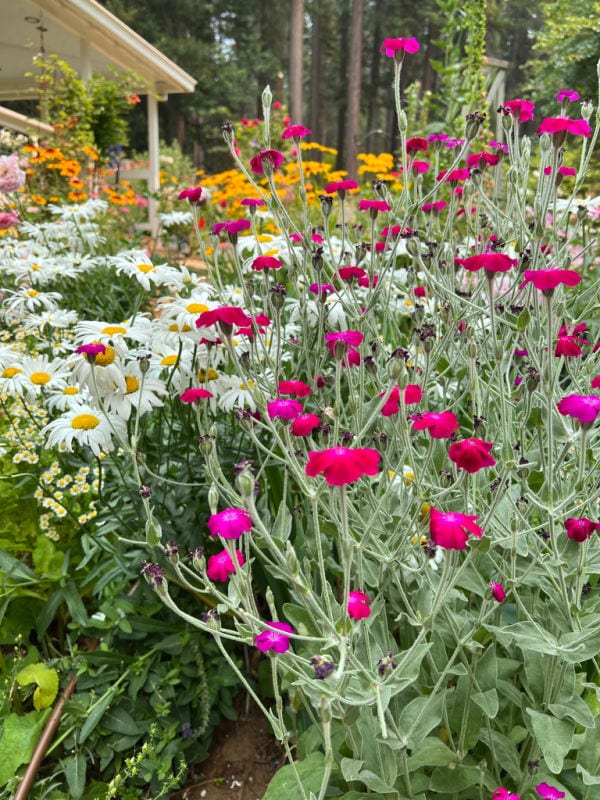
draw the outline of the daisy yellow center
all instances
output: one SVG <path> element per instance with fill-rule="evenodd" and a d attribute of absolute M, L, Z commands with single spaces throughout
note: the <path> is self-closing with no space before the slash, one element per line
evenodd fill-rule
<path fill-rule="evenodd" d="M 175 354 L 164 356 L 160 363 L 164 366 L 173 366 L 177 361 L 177 355 Z"/>
<path fill-rule="evenodd" d="M 209 368 L 208 371 L 201 369 L 198 374 L 198 377 L 201 382 L 207 381 L 214 380 L 218 378 L 218 374 L 215 369 Z"/>
<path fill-rule="evenodd" d="M 125 327 L 117 325 L 109 325 L 102 329 L 101 333 L 105 335 L 112 336 L 112 335 L 121 334 L 125 335 L 127 333 L 127 329 Z"/>
<path fill-rule="evenodd" d="M 96 354 L 95 364 L 99 366 L 107 366 L 113 363 L 115 359 L 115 351 L 113 347 L 109 345 L 105 345 L 105 352 Z M 94 342 L 94 344 L 99 344 L 99 342 Z"/>
<path fill-rule="evenodd" d="M 32 298 L 37 296 L 39 293 L 38 291 L 33 289 L 29 289 L 27 292 L 27 295 Z"/>
<path fill-rule="evenodd" d="M 175 332 L 188 332 L 192 330 L 191 326 L 190 326 L 186 324 L 182 325 L 181 328 L 176 324 L 178 323 L 173 323 L 169 326 L 169 330 Z"/>
<path fill-rule="evenodd" d="M 189 303 L 186 307 L 186 311 L 193 314 L 205 312 L 209 310 L 209 307 L 202 303 L 195 302 Z"/>
<path fill-rule="evenodd" d="M 71 427 L 76 430 L 90 430 L 95 428 L 99 425 L 100 421 L 94 414 L 81 414 L 74 417 L 71 421 Z"/>
<path fill-rule="evenodd" d="M 31 374 L 30 377 L 31 382 L 36 385 L 44 385 L 51 380 L 51 376 L 47 372 L 39 371 Z"/>
<path fill-rule="evenodd" d="M 74 395 L 78 395 L 79 391 L 78 387 L 72 386 L 68 386 L 63 390 L 63 394 L 69 396 Z"/>
<path fill-rule="evenodd" d="M 143 263 L 137 265 L 137 269 L 141 272 L 145 274 L 150 272 L 154 270 L 155 269 L 154 265 L 150 264 L 143 264 Z"/>
<path fill-rule="evenodd" d="M 7 378 L 11 378 L 23 371 L 19 368 L 15 367 L 8 367 L 3 371 L 2 376 L 3 377 Z"/>
<path fill-rule="evenodd" d="M 252 380 L 250 380 L 246 382 L 248 383 L 241 383 L 240 385 L 240 389 L 245 391 L 246 390 L 250 390 L 254 388 L 255 384 Z"/>
<path fill-rule="evenodd" d="M 140 384 L 138 380 L 135 376 L 129 375 L 125 377 L 126 393 L 129 394 L 134 392 L 138 390 Z"/>
<path fill-rule="evenodd" d="M 31 265 L 31 270 L 34 271 L 38 271 L 42 269 L 42 266 L 38 264 L 35 264 Z"/>

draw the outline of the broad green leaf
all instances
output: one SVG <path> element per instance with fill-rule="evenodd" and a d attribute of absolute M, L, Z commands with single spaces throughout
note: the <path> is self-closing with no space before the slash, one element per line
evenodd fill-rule
<path fill-rule="evenodd" d="M 97 702 L 90 710 L 79 732 L 79 745 L 83 744 L 92 731 L 96 728 L 100 720 L 113 701 L 116 693 L 111 689 L 101 698 Z"/>
<path fill-rule="evenodd" d="M 53 702 L 58 692 L 59 683 L 59 679 L 57 671 L 48 667 L 43 663 L 29 664 L 16 675 L 16 679 L 20 686 L 25 686 L 33 683 L 37 684 L 33 697 L 34 708 L 39 711 L 49 707 Z"/>
<path fill-rule="evenodd" d="M 270 782 L 262 800 L 302 800 L 302 795 L 295 776 L 294 770 L 291 765 L 286 765 L 277 771 Z M 313 792 L 318 794 L 325 769 L 324 755 L 320 752 L 313 752 L 303 761 L 295 763 L 295 768 L 306 793 Z"/>
<path fill-rule="evenodd" d="M 4 719 L 4 725 L 0 742 L 0 786 L 4 785 L 16 772 L 21 765 L 26 764 L 30 761 L 35 746 L 48 717 L 51 712 L 50 708 L 40 712 L 33 711 L 23 716 L 11 714 Z"/>
<path fill-rule="evenodd" d="M 412 700 L 402 711 L 398 719 L 397 726 L 400 737 L 405 738 L 407 747 L 415 750 L 432 729 L 440 723 L 442 715 L 442 707 L 445 699 L 444 694 L 438 694 L 418 697 Z"/>
<path fill-rule="evenodd" d="M 415 771 L 423 766 L 428 767 L 447 766 L 456 761 L 457 757 L 438 737 L 428 737 L 423 740 L 415 751 L 407 760 L 407 766 L 410 771 Z"/>
<path fill-rule="evenodd" d="M 292 530 L 293 518 L 288 508 L 287 503 L 282 502 L 279 507 L 278 513 L 273 525 L 272 532 L 271 532 L 274 539 L 283 543 L 286 542 L 289 537 Z"/>
<path fill-rule="evenodd" d="M 455 767 L 439 767 L 434 770 L 431 777 L 430 787 L 432 791 L 451 795 L 455 792 L 461 791 L 471 786 L 479 784 L 481 777 L 481 771 L 478 767 L 462 765 L 458 765 Z"/>
<path fill-rule="evenodd" d="M 102 721 L 103 726 L 113 732 L 130 736 L 138 735 L 145 732 L 148 727 L 135 721 L 129 712 L 123 707 L 118 706 L 115 708 L 107 711 L 104 715 Z"/>
<path fill-rule="evenodd" d="M 480 733 L 480 740 L 487 745 L 496 758 L 498 763 L 502 765 L 502 769 L 510 775 L 514 782 L 518 782 L 522 774 L 518 751 L 514 742 L 508 737 L 490 728 L 483 726 Z"/>
<path fill-rule="evenodd" d="M 358 780 L 362 781 L 371 791 L 380 794 L 384 794 L 395 793 L 395 788 L 388 784 L 377 775 L 370 770 L 364 770 L 359 775 Z"/>
<path fill-rule="evenodd" d="M 484 692 L 474 692 L 472 696 L 473 701 L 484 713 L 489 719 L 494 719 L 498 713 L 499 705 L 497 692 L 495 689 L 491 689 Z"/>
<path fill-rule="evenodd" d="M 576 764 L 576 772 L 581 775 L 582 782 L 587 786 L 600 785 L 600 775 L 593 775 L 580 765 L 580 764 Z"/>
<path fill-rule="evenodd" d="M 538 745 L 551 772 L 557 774 L 561 772 L 564 759 L 571 748 L 574 731 L 574 725 L 570 722 L 557 719 L 553 716 L 535 711 L 527 707 L 526 712 L 530 715 L 534 734 Z"/>
<path fill-rule="evenodd" d="M 86 759 L 84 754 L 80 752 L 79 753 L 66 759 L 62 762 L 69 790 L 70 796 L 73 800 L 80 800 L 85 789 L 87 765 Z"/>
<path fill-rule="evenodd" d="M 548 709 L 553 715 L 559 719 L 569 719 L 586 728 L 593 727 L 595 723 L 594 717 L 585 701 L 580 696 L 572 696 L 566 704 L 558 703 L 549 705 Z"/>
<path fill-rule="evenodd" d="M 490 625 L 483 625 L 487 630 L 494 633 L 499 642 L 504 645 L 509 645 L 514 643 L 524 650 L 528 649 L 552 655 L 558 655 L 560 652 L 557 639 L 547 631 L 540 627 L 528 622 L 519 622 L 512 625 L 501 627 Z"/>
<path fill-rule="evenodd" d="M 359 776 L 361 770 L 364 765 L 364 760 L 348 758 L 342 758 L 340 766 L 344 780 L 348 782 L 360 779 Z"/>

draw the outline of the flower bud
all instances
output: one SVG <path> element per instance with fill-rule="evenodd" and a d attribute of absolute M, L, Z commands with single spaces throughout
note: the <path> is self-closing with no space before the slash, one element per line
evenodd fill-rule
<path fill-rule="evenodd" d="M 167 560 L 171 563 L 175 565 L 179 562 L 179 555 L 180 547 L 174 540 L 170 540 L 168 544 L 163 547 L 164 554 Z"/>
<path fill-rule="evenodd" d="M 240 472 L 236 478 L 236 485 L 241 496 L 245 500 L 254 497 L 256 481 L 249 469 L 245 469 Z"/>
<path fill-rule="evenodd" d="M 145 535 L 147 544 L 153 547 L 160 543 L 162 533 L 162 529 L 159 523 L 156 519 L 151 510 L 145 525 Z"/>
<path fill-rule="evenodd" d="M 398 127 L 400 132 L 405 133 L 408 128 L 408 119 L 406 113 L 401 109 L 399 113 L 398 120 Z M 396 53 L 402 53 L 402 57 L 404 55 L 404 51 L 401 50 Z"/>
<path fill-rule="evenodd" d="M 214 631 L 218 631 L 221 629 L 220 616 L 216 609 L 213 608 L 208 611 L 202 614 L 200 618 L 202 622 L 203 622 L 208 626 L 210 630 Z"/>
<path fill-rule="evenodd" d="M 208 493 L 208 502 L 210 510 L 212 515 L 216 514 L 218 509 L 219 493 L 216 484 L 213 482 L 210 487 Z"/>
<path fill-rule="evenodd" d="M 594 106 L 590 99 L 585 98 L 581 105 L 581 112 L 582 118 L 589 122 L 589 118 L 590 119 L 594 109 Z"/>
<path fill-rule="evenodd" d="M 262 102 L 263 108 L 270 108 L 272 103 L 272 93 L 268 84 L 262 92 Z"/>

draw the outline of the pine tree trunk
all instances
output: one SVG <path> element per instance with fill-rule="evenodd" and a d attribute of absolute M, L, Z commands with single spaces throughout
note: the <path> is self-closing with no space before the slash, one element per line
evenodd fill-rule
<path fill-rule="evenodd" d="M 303 44 L 304 22 L 304 0 L 291 0 L 290 56 L 289 73 L 290 115 L 292 124 L 302 124 L 303 120 Z"/>
<path fill-rule="evenodd" d="M 345 166 L 349 178 L 356 179 L 357 175 L 357 157 L 359 150 L 360 122 L 362 65 L 362 43 L 364 8 L 364 0 L 353 0 L 351 14 L 351 29 L 350 52 L 352 56 L 349 63 L 346 129 L 347 145 L 346 149 Z"/>

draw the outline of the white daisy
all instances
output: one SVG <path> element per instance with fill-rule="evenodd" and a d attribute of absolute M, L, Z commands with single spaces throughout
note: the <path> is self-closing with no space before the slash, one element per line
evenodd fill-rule
<path fill-rule="evenodd" d="M 45 403 L 49 411 L 54 412 L 58 411 L 63 412 L 80 407 L 92 403 L 92 397 L 86 387 L 82 387 L 75 384 L 67 384 L 62 387 L 51 387 L 48 391 Z"/>
<path fill-rule="evenodd" d="M 102 451 L 107 452 L 114 450 L 113 435 L 122 440 L 126 439 L 126 421 L 113 414 L 105 414 L 91 406 L 83 405 L 68 411 L 59 418 L 51 422 L 42 429 L 41 434 L 47 437 L 46 441 L 47 447 L 62 446 L 72 451 L 74 442 L 90 447 L 95 456 L 99 456 Z"/>
<path fill-rule="evenodd" d="M 62 299 L 62 295 L 57 292 L 44 292 L 25 286 L 23 286 L 15 291 L 7 290 L 7 297 L 3 302 L 5 317 L 11 323 L 20 321 L 27 312 L 54 311 L 58 309 L 58 303 Z"/>
<path fill-rule="evenodd" d="M 164 404 L 159 395 L 163 396 L 166 391 L 165 382 L 147 374 L 143 376 L 139 364 L 132 362 L 125 369 L 125 392 L 117 389 L 106 394 L 103 399 L 106 408 L 125 420 L 129 419 L 134 408 L 140 416 Z"/>
<path fill-rule="evenodd" d="M 143 345 L 149 345 L 152 337 L 152 323 L 144 314 L 138 314 L 135 318 L 113 323 L 93 320 L 81 320 L 77 325 L 74 332 L 76 343 L 85 343 L 93 340 L 103 344 L 123 343 L 126 348 L 123 338 L 133 339 Z"/>
<path fill-rule="evenodd" d="M 65 362 L 61 359 L 50 360 L 46 354 L 41 356 L 25 357 L 21 363 L 21 369 L 22 387 L 28 399 L 32 399 L 48 388 L 63 389 L 66 385 L 69 372 Z"/>
<path fill-rule="evenodd" d="M 158 215 L 163 228 L 167 230 L 176 226 L 191 226 L 194 218 L 192 212 L 184 211 L 173 211 L 169 212 L 163 212 Z"/>
<path fill-rule="evenodd" d="M 149 291 L 152 284 L 156 286 L 161 285 L 173 286 L 179 289 L 183 284 L 183 277 L 180 270 L 166 264 L 154 265 L 145 250 L 124 251 L 108 259 L 118 273 L 123 273 L 137 280 L 143 288 Z"/>
<path fill-rule="evenodd" d="M 95 397 L 97 388 L 98 392 L 102 395 L 113 391 L 117 388 L 124 392 L 126 388 L 122 358 L 121 354 L 117 352 L 117 345 L 115 341 L 114 346 L 106 343 L 104 353 L 100 353 L 96 356 L 94 364 L 91 364 L 85 354 L 73 353 L 66 363 L 72 367 L 71 382 L 84 385 Z"/>

